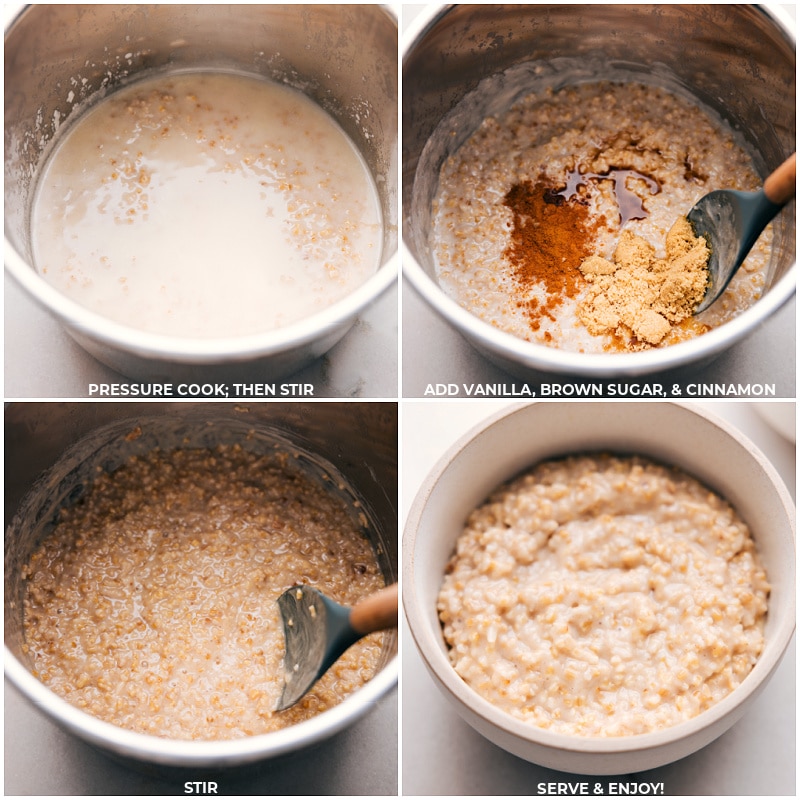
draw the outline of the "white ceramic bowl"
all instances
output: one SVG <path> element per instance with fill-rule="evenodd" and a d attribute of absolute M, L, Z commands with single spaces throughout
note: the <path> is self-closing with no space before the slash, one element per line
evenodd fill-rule
<path fill-rule="evenodd" d="M 718 737 L 739 719 L 778 666 L 795 627 L 795 580 L 794 505 L 779 475 L 757 448 L 729 424 L 691 406 L 663 403 L 539 403 L 503 410 L 467 434 L 444 455 L 425 480 L 412 505 L 404 530 L 402 579 L 404 606 L 413 638 L 434 681 L 464 719 L 489 740 L 517 756 L 546 767 L 577 774 L 621 774 L 655 768 L 687 756 Z M 657 732 L 621 737 L 581 737 L 558 734 L 529 725 L 495 708 L 464 683 L 450 665 L 437 614 L 436 599 L 447 562 L 466 517 L 497 485 L 545 458 L 598 450 L 640 454 L 684 469 L 729 500 L 750 526 L 771 584 L 764 650 L 752 672 L 730 695 L 694 719 Z"/>

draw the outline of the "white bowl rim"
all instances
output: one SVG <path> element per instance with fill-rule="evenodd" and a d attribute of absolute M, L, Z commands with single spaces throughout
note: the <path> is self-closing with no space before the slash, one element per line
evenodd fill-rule
<path fill-rule="evenodd" d="M 698 734 L 734 712 L 761 689 L 781 661 L 795 631 L 795 595 L 787 592 L 787 607 L 752 671 L 731 693 L 696 717 L 666 728 L 647 733 L 615 737 L 581 737 L 557 733 L 528 724 L 498 709 L 465 683 L 453 669 L 442 647 L 426 624 L 416 593 L 414 578 L 415 540 L 428 497 L 451 464 L 468 444 L 484 434 L 499 422 L 534 405 L 547 406 L 567 404 L 538 402 L 534 403 L 515 403 L 496 412 L 471 428 L 450 446 L 427 475 L 412 503 L 404 528 L 402 554 L 403 605 L 411 633 L 421 657 L 441 688 L 445 690 L 465 709 L 481 718 L 495 729 L 514 736 L 517 740 L 549 749 L 591 756 L 649 751 Z M 737 428 L 703 408 L 690 403 L 669 402 L 670 406 L 678 406 L 714 425 L 732 438 L 750 454 L 769 479 L 787 513 L 794 546 L 795 519 L 793 502 L 783 481 L 765 455 Z M 625 402 L 613 401 L 609 405 L 625 406 Z M 642 405 L 654 405 L 643 400 Z M 790 570 L 795 573 L 794 562 Z"/>

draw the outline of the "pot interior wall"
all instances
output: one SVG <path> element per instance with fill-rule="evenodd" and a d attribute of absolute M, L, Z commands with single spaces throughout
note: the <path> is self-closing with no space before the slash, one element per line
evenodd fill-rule
<path fill-rule="evenodd" d="M 271 452 L 276 446 L 298 455 L 297 462 L 308 476 L 321 481 L 323 472 L 335 479 L 325 482 L 326 489 L 340 492 L 346 501 L 358 500 L 368 519 L 367 533 L 372 541 L 387 582 L 396 582 L 398 561 L 396 496 L 397 480 L 397 425 L 395 404 L 263 404 L 246 407 L 216 404 L 49 404 L 28 403 L 11 405 L 6 412 L 6 459 L 14 468 L 6 478 L 5 594 L 5 642 L 22 664 L 31 667 L 22 649 L 22 567 L 38 543 L 51 530 L 57 509 L 80 498 L 98 467 L 111 472 L 132 455 L 147 453 L 154 448 L 205 447 L 238 442 L 244 448 L 258 453 Z M 380 667 L 385 666 L 397 652 L 397 638 L 395 633 L 386 636 Z"/>
<path fill-rule="evenodd" d="M 487 115 L 501 111 L 520 96 L 546 86 L 606 77 L 636 79 L 692 96 L 727 120 L 746 140 L 759 173 L 766 176 L 796 148 L 795 57 L 793 41 L 764 10 L 756 6 L 710 5 L 458 5 L 445 8 L 407 49 L 403 65 L 403 202 L 406 244 L 422 268 L 433 278 L 435 269 L 427 242 L 431 226 L 431 206 L 441 165 Z M 772 286 L 795 261 L 794 205 L 790 206 L 774 222 L 774 244 L 767 283 Z M 436 129 L 445 117 L 450 124 L 437 134 Z"/>
<path fill-rule="evenodd" d="M 301 90 L 334 117 L 362 154 L 376 184 L 384 220 L 383 262 L 388 261 L 397 248 L 397 228 L 391 222 L 397 217 L 397 28 L 395 20 L 380 6 L 348 5 L 70 5 L 27 6 L 5 35 L 5 235 L 26 261 L 31 262 L 28 215 L 37 170 L 59 130 L 81 112 L 82 107 L 125 82 L 157 70 L 224 69 L 262 76 Z"/>

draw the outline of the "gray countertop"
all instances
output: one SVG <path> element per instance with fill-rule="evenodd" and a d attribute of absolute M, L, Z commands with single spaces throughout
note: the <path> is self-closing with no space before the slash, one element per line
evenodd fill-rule
<path fill-rule="evenodd" d="M 546 769 L 519 759 L 489 742 L 463 721 L 435 685 L 413 643 L 408 627 L 404 624 L 402 660 L 402 791 L 405 796 L 432 795 L 536 795 L 539 782 L 576 781 L 578 777 Z M 580 778 L 606 786 L 610 780 L 663 783 L 664 795 L 795 795 L 796 738 L 795 723 L 796 668 L 794 639 L 773 678 L 742 719 L 724 735 L 700 751 L 671 765 L 634 775 L 599 778 Z M 403 509 L 405 518 L 422 480 L 447 448 L 474 425 L 509 403 L 505 402 L 432 401 L 406 401 L 403 406 Z M 795 492 L 796 462 L 795 445 L 775 432 L 758 413 L 754 403 L 698 403 L 740 428 L 770 459 L 791 491 Z"/>
<path fill-rule="evenodd" d="M 5 384 L 4 395 L 7 399 L 88 397 L 89 383 L 126 383 L 131 381 L 97 361 L 72 340 L 59 322 L 32 300 L 7 274 L 4 285 L 4 326 Z M 283 380 L 314 385 L 314 398 L 395 398 L 398 392 L 398 289 L 395 284 L 358 317 L 353 327 L 336 346 L 310 366 Z"/>
<path fill-rule="evenodd" d="M 121 764 L 62 730 L 25 701 L 12 686 L 5 684 L 5 748 L 4 795 L 71 795 L 75 796 L 162 795 L 183 795 L 185 781 L 217 781 L 219 795 L 272 795 L 295 796 L 333 795 L 347 796 L 358 795 L 380 796 L 397 795 L 397 689 L 379 701 L 371 711 L 354 725 L 315 747 L 256 766 L 223 772 L 175 771 L 147 772 Z"/>

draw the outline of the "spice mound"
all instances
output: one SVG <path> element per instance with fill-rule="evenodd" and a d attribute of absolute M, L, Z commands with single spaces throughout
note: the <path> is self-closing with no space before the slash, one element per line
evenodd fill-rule
<path fill-rule="evenodd" d="M 703 237 L 695 237 L 689 221 L 683 216 L 673 224 L 666 238 L 666 258 L 657 259 L 655 248 L 644 239 L 626 230 L 622 233 L 612 261 L 594 255 L 582 261 L 580 271 L 592 286 L 578 306 L 578 316 L 592 334 L 612 333 L 625 342 L 625 348 L 630 350 L 643 349 L 658 344 L 670 333 L 672 326 L 690 317 L 704 297 L 708 283 L 708 262 L 710 251 Z"/>
<path fill-rule="evenodd" d="M 135 457 L 114 472 L 100 474 L 76 505 L 61 509 L 56 527 L 33 554 L 25 569 L 24 648 L 32 660 L 34 674 L 52 690 L 82 710 L 129 730 L 176 739 L 232 739 L 274 731 L 302 721 L 340 702 L 372 677 L 379 662 L 383 634 L 373 634 L 354 645 L 296 706 L 279 713 L 275 711 L 284 684 L 284 637 L 276 598 L 296 583 L 310 584 L 348 606 L 384 585 L 375 554 L 358 518 L 358 511 L 286 451 L 257 456 L 235 445 L 208 449 L 184 449 Z"/>
<path fill-rule="evenodd" d="M 448 566 L 437 602 L 452 665 L 465 682 L 494 706 L 534 726 L 569 735 L 616 737 L 660 730 L 697 716 L 732 692 L 749 674 L 762 651 L 769 585 L 748 527 L 728 503 L 687 474 L 640 458 L 597 454 L 544 462 L 498 490 L 469 517 Z"/>
<path fill-rule="evenodd" d="M 599 81 L 535 88 L 513 84 L 514 75 L 505 76 L 521 98 L 505 109 L 484 118 L 457 148 L 442 159 L 432 208 L 430 242 L 438 283 L 448 296 L 483 322 L 519 339 L 572 352 L 601 354 L 668 346 L 701 335 L 734 319 L 761 297 L 769 261 L 772 231 L 762 235 L 721 298 L 696 317 L 687 310 L 700 290 L 699 253 L 664 253 L 664 240 L 683 241 L 672 226 L 705 194 L 722 186 L 750 192 L 761 185 L 745 143 L 717 114 L 682 94 L 634 81 Z M 465 113 L 444 120 L 430 141 L 451 143 L 462 134 L 461 122 L 478 107 L 494 108 L 497 84 L 490 78 L 470 96 Z M 625 255 L 634 240 L 648 253 L 646 265 L 633 266 Z"/>
<path fill-rule="evenodd" d="M 543 298 L 535 296 L 519 302 L 519 306 L 529 315 L 531 330 L 538 330 L 543 317 L 553 318 L 554 309 L 567 297 L 575 297 L 581 286 L 581 276 L 574 266 L 590 254 L 596 228 L 587 206 L 580 203 L 565 202 L 564 197 L 554 192 L 543 177 L 536 185 L 527 180 L 511 186 L 503 201 L 513 215 L 511 241 L 505 252 L 506 257 L 513 267 L 514 280 L 521 286 L 542 285 L 546 291 Z"/>

